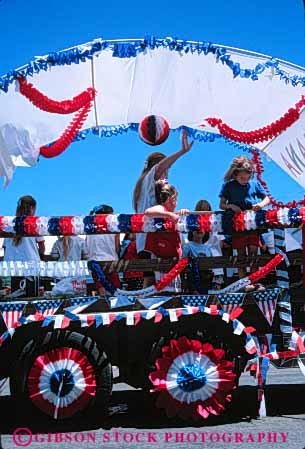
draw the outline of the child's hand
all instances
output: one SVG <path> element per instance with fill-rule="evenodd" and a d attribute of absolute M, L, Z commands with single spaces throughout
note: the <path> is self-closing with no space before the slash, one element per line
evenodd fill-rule
<path fill-rule="evenodd" d="M 190 144 L 188 141 L 188 135 L 186 131 L 183 131 L 182 134 L 182 148 L 183 152 L 188 152 L 191 148 L 193 145 L 194 141 L 193 140 Z"/>
<path fill-rule="evenodd" d="M 176 213 L 180 215 L 185 215 L 189 213 L 190 211 L 187 209 L 182 209 L 176 212 Z"/>
<path fill-rule="evenodd" d="M 232 204 L 229 205 L 231 210 L 235 213 L 240 213 L 241 211 L 240 207 L 236 205 Z"/>
<path fill-rule="evenodd" d="M 261 204 L 260 203 L 256 203 L 258 204 L 254 204 L 252 207 L 252 210 L 257 211 L 261 210 L 262 208 Z"/>

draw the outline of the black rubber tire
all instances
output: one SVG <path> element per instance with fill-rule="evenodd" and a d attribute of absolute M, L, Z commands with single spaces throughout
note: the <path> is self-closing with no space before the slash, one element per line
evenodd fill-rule
<path fill-rule="evenodd" d="M 96 393 L 86 408 L 81 410 L 77 411 L 73 417 L 91 409 L 98 408 L 100 414 L 106 411 L 110 398 L 112 390 L 112 366 L 106 355 L 96 342 L 89 337 L 85 335 L 75 332 L 59 330 L 54 330 L 45 334 L 40 338 L 30 340 L 23 348 L 12 370 L 10 378 L 10 390 L 17 406 L 17 410 L 20 410 L 20 402 L 27 409 L 36 409 L 42 414 L 43 412 L 34 405 L 29 397 L 27 383 L 28 375 L 33 364 L 37 357 L 53 349 L 64 347 L 68 347 L 76 349 L 83 353 L 87 357 L 89 362 L 93 367 L 96 380 Z M 48 419 L 54 419 L 49 416 Z"/>

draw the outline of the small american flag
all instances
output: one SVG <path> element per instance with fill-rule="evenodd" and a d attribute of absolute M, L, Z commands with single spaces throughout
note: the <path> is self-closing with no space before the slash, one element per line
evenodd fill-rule
<path fill-rule="evenodd" d="M 218 294 L 217 297 L 224 311 L 229 314 L 236 308 L 240 306 L 242 306 L 244 300 L 245 294 L 243 293 L 224 293 L 222 294 Z"/>
<path fill-rule="evenodd" d="M 0 306 L 0 311 L 1 313 L 6 326 L 8 329 L 17 327 L 19 324 L 19 320 L 21 317 L 23 313 L 24 309 L 26 305 L 26 302 L 14 303 L 16 302 L 12 303 L 1 303 Z"/>
<path fill-rule="evenodd" d="M 271 326 L 273 321 L 274 315 L 276 308 L 279 291 L 279 289 L 269 289 L 263 291 L 253 292 L 252 295 L 257 304 L 270 326 Z"/>
<path fill-rule="evenodd" d="M 38 313 L 44 317 L 54 315 L 57 311 L 63 302 L 63 299 L 58 299 L 54 300 L 38 301 L 33 302 L 34 305 Z"/>
<path fill-rule="evenodd" d="M 202 306 L 206 306 L 207 300 L 208 302 L 209 295 L 183 295 L 182 294 L 181 299 L 183 306 L 190 306 L 195 307 Z"/>

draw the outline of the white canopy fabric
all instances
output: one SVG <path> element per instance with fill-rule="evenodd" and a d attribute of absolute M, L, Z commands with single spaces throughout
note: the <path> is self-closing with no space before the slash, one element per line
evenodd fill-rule
<path fill-rule="evenodd" d="M 279 118 L 305 94 L 305 89 L 300 81 L 296 87 L 292 82 L 286 83 L 283 77 L 305 77 L 305 69 L 261 55 L 222 46 L 230 60 L 240 64 L 240 69 L 256 70 L 259 64 L 263 68 L 255 80 L 235 75 L 229 65 L 218 61 L 215 54 L 173 50 L 162 45 L 157 48 L 147 48 L 127 58 L 114 55 L 113 47 L 110 45 L 102 51 L 95 53 L 93 57 L 77 64 L 53 66 L 26 79 L 35 87 L 49 97 L 56 100 L 70 99 L 92 85 L 97 91 L 96 101 L 84 125 L 82 130 L 98 127 L 126 125 L 140 122 L 146 115 L 153 114 L 160 115 L 166 118 L 172 130 L 183 125 L 196 130 L 206 117 L 218 117 L 234 128 L 243 131 L 252 130 L 269 124 Z M 34 165 L 39 154 L 39 147 L 57 140 L 72 119 L 73 114 L 66 115 L 52 114 L 39 110 L 18 92 L 13 82 L 6 93 L 0 91 L 0 174 L 7 182 L 12 178 L 15 165 Z M 282 168 L 305 188 L 305 176 L 295 177 L 283 162 Z M 218 129 L 206 127 L 205 131 L 216 133 Z M 278 159 L 272 150 L 269 154 L 278 163 Z M 264 147 L 265 143 L 257 145 L 258 149 Z M 305 124 L 305 116 L 300 119 Z"/>

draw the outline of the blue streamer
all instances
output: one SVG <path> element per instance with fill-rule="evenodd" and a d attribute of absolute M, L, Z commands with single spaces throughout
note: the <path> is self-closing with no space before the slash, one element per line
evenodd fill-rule
<path fill-rule="evenodd" d="M 200 230 L 199 221 L 199 215 L 191 214 L 186 216 L 186 224 L 189 231 L 198 231 Z"/>
<path fill-rule="evenodd" d="M 94 234 L 96 229 L 96 226 L 94 222 L 94 215 L 90 215 L 92 216 L 86 216 L 83 221 L 84 221 L 84 230 L 86 234 Z"/>
<path fill-rule="evenodd" d="M 48 230 L 49 234 L 54 235 L 60 235 L 61 233 L 60 222 L 60 218 L 58 217 L 51 217 L 48 222 Z"/>
<path fill-rule="evenodd" d="M 230 69 L 234 78 L 238 77 L 255 81 L 268 69 L 273 69 L 273 75 L 287 84 L 291 84 L 293 87 L 300 86 L 305 86 L 305 76 L 292 75 L 279 67 L 280 62 L 275 59 L 271 58 L 262 63 L 258 63 L 253 69 L 241 67 L 240 63 L 232 60 L 232 56 L 225 47 L 221 47 L 208 42 L 192 42 L 170 37 L 160 39 L 153 36 L 147 36 L 142 40 L 114 42 L 97 39 L 85 45 L 77 46 L 71 49 L 51 53 L 42 57 L 37 57 L 21 68 L 9 71 L 8 73 L 0 77 L 0 90 L 7 92 L 10 85 L 19 77 L 33 76 L 42 70 L 45 71 L 54 66 L 59 66 L 77 64 L 92 59 L 94 55 L 107 49 L 112 51 L 112 56 L 118 58 L 132 58 L 143 52 L 147 49 L 153 50 L 162 47 L 172 51 L 187 53 L 196 53 L 205 56 L 210 54 L 214 55 L 216 63 L 222 64 Z M 256 55 L 261 56 L 253 52 L 254 57 Z"/>
<path fill-rule="evenodd" d="M 101 284 L 107 291 L 113 295 L 115 294 L 116 289 L 111 282 L 109 282 L 102 268 L 97 261 L 89 261 L 88 264 L 88 269 L 96 274 L 98 280 Z"/>
<path fill-rule="evenodd" d="M 118 217 L 118 227 L 121 232 L 131 232 L 131 216 L 127 214 L 119 214 Z"/>
<path fill-rule="evenodd" d="M 25 230 L 24 227 L 24 221 L 26 217 L 27 216 L 16 216 L 13 221 L 14 223 L 14 230 L 16 234 L 18 234 L 23 235 Z"/>
<path fill-rule="evenodd" d="M 255 216 L 255 222 L 257 226 L 258 227 L 262 227 L 266 226 L 266 211 L 264 210 L 257 210 Z"/>
<path fill-rule="evenodd" d="M 297 208 L 289 208 L 288 213 L 288 217 L 291 224 L 292 225 L 301 225 L 302 223 L 302 219 L 299 213 L 299 209 Z"/>

